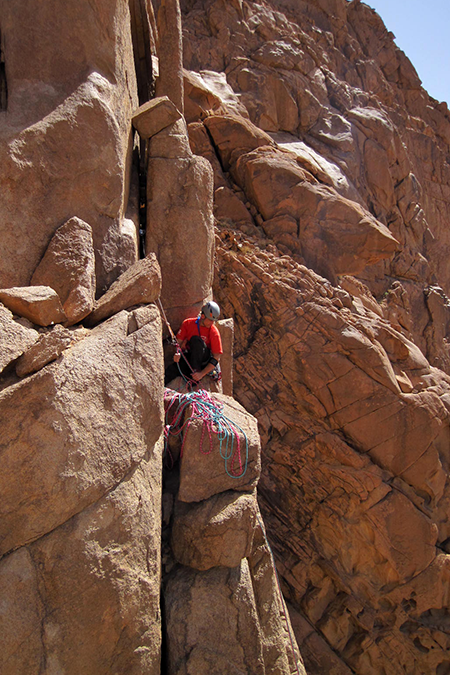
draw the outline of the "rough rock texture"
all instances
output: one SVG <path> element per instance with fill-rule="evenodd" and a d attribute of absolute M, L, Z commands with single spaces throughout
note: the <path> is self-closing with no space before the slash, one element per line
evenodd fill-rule
<path fill-rule="evenodd" d="M 152 303 L 159 297 L 161 290 L 161 271 L 155 255 L 150 253 L 146 258 L 138 261 L 124 272 L 112 285 L 108 290 L 97 302 L 93 311 L 89 316 L 87 321 L 88 325 L 94 325 L 124 309 L 127 309 L 135 305 Z"/>
<path fill-rule="evenodd" d="M 133 126 L 135 127 L 142 138 L 147 139 L 153 136 L 169 125 L 180 119 L 181 114 L 172 102 L 167 96 L 162 96 L 154 99 L 141 106 L 134 113 L 132 117 Z"/>
<path fill-rule="evenodd" d="M 56 325 L 53 329 L 39 337 L 38 341 L 34 344 L 17 360 L 16 367 L 16 373 L 19 377 L 23 377 L 34 372 L 36 372 L 49 363 L 55 360 L 63 351 L 69 347 L 73 340 L 73 333 L 60 325 Z"/>
<path fill-rule="evenodd" d="M 33 328 L 24 326 L 13 318 L 13 314 L 0 303 L 0 372 L 30 347 L 38 340 L 39 336 L 38 332 Z"/>
<path fill-rule="evenodd" d="M 48 671 L 91 674 L 126 673 L 160 675 L 159 538 L 161 448 L 157 447 L 150 462 L 144 461 L 110 492 L 89 507 L 32 544 L 23 546 L 0 561 L 0 585 L 2 601 L 0 619 L 3 627 L 0 637 L 0 668 L 5 675 L 38 672 L 44 662 Z"/>
<path fill-rule="evenodd" d="M 64 673 L 288 674 L 304 672 L 281 599 L 268 544 L 253 491 L 260 472 L 259 500 L 309 675 L 418 675 L 449 672 L 448 603 L 450 544 L 450 417 L 449 111 L 423 91 L 416 73 L 374 11 L 358 0 L 180 0 L 144 0 L 81 0 L 77 3 L 29 1 L 26 14 L 16 3 L 0 2 L 0 187 L 0 287 L 26 289 L 55 232 L 75 214 L 92 227 L 97 293 L 106 305 L 120 286 L 110 286 L 123 273 L 134 276 L 139 230 L 162 267 L 162 300 L 174 328 L 212 296 L 214 192 L 217 242 L 214 296 L 234 323 L 234 391 L 241 405 L 224 398 L 262 453 L 241 485 L 229 476 L 219 452 L 203 455 L 208 439 L 195 419 L 187 432 L 181 462 L 164 471 L 164 493 L 161 484 L 163 365 L 160 319 L 154 305 L 122 311 L 143 297 L 125 294 L 102 315 L 116 314 L 93 330 L 77 329 L 79 338 L 49 363 L 66 343 L 60 328 L 40 332 L 1 309 L 0 566 L 0 671 Z M 132 114 L 154 94 L 169 97 L 181 116 L 147 139 L 132 134 Z M 166 621 L 162 663 L 159 597 L 161 580 Z M 25 362 L 38 371 L 19 381 L 17 374 Z M 161 291 L 158 279 L 151 301 Z"/>
<path fill-rule="evenodd" d="M 123 312 L 97 328 L 86 338 L 66 351 L 61 362 L 49 365 L 31 377 L 5 388 L 0 397 L 3 423 L 1 450 L 3 469 L 0 479 L 3 498 L 1 503 L 0 550 L 3 554 L 46 534 L 100 498 L 111 489 L 146 456 L 160 435 L 162 420 L 162 386 L 159 378 L 160 370 L 154 365 L 162 361 L 159 314 L 155 306 L 152 321 L 136 332 L 128 334 L 128 314 Z M 127 452 L 117 452 L 125 442 Z"/>
<path fill-rule="evenodd" d="M 178 563 L 200 570 L 205 570 L 215 567 L 237 567 L 243 558 L 248 557 L 252 550 L 254 529 L 258 512 L 258 508 L 255 493 L 240 494 L 229 490 L 197 504 L 188 504 L 178 500 L 175 506 L 171 537 L 172 552 Z"/>
<path fill-rule="evenodd" d="M 171 324 L 176 327 L 188 316 L 196 316 L 204 301 L 211 293 L 214 248 L 213 219 L 213 182 L 211 165 L 203 158 L 194 156 L 190 150 L 185 123 L 180 120 L 152 137 L 150 141 L 147 180 L 147 215 L 146 250 L 155 252 L 161 267 L 162 277 L 162 303 Z"/>
<path fill-rule="evenodd" d="M 2 460 L 0 562 L 1 610 L 0 669 L 5 675 L 39 671 L 44 663 L 48 672 L 87 673 L 160 673 L 160 549 L 162 390 L 161 322 L 155 306 L 131 313 L 123 312 L 91 331 L 81 329 L 82 336 L 58 360 L 18 383 L 10 376 L 1 381 L 2 434 L 0 453 Z"/>
<path fill-rule="evenodd" d="M 410 312 L 410 334 L 434 366 L 450 371 L 448 337 L 450 280 L 447 263 L 450 243 L 448 232 L 450 115 L 445 103 L 439 104 L 424 91 L 411 63 L 396 45 L 377 14 L 364 3 L 341 0 L 264 0 L 258 4 L 249 0 L 223 3 L 219 0 L 182 1 L 185 65 L 191 72 L 215 71 L 226 80 L 226 94 L 216 88 L 214 100 L 201 96 L 201 110 L 189 117 L 195 151 L 207 157 L 217 153 L 221 163 L 214 162 L 216 187 L 226 187 L 239 197 L 254 218 L 254 226 L 236 212 L 236 199 L 230 199 L 228 214 L 225 201 L 218 193 L 216 212 L 222 221 L 231 220 L 249 234 L 261 235 L 261 229 L 283 252 L 336 282 L 336 275 L 348 273 L 359 276 L 379 301 L 400 283 Z M 228 104 L 234 97 L 246 108 L 246 115 L 260 130 L 252 133 L 254 147 L 230 126 L 229 117 L 237 118 L 237 108 Z M 442 294 L 438 314 L 431 313 L 426 299 L 432 287 Z M 200 132 L 199 126 L 207 126 L 211 144 Z M 199 101 L 199 87 L 192 92 L 194 103 Z M 265 131 L 268 148 L 259 148 Z M 238 120 L 241 130 L 247 125 L 244 115 Z"/>
<path fill-rule="evenodd" d="M 222 230 L 215 293 L 225 313 L 235 316 L 235 395 L 242 404 L 257 417 L 262 434 L 263 466 L 258 490 L 265 519 L 289 600 L 301 618 L 295 623 L 300 649 L 306 640 L 306 666 L 315 674 L 329 659 L 330 647 L 340 668 L 329 672 L 386 673 L 415 673 L 432 672 L 445 662 L 448 643 L 445 627 L 449 529 L 448 504 L 450 487 L 447 470 L 450 459 L 450 378 L 430 365 L 416 345 L 359 299 L 276 251 L 273 245 Z"/>
<path fill-rule="evenodd" d="M 220 361 L 221 377 L 221 381 L 223 393 L 228 396 L 233 396 L 233 354 L 234 326 L 233 319 L 229 318 L 230 319 L 221 319 L 216 324 L 219 330 L 221 336 L 223 351 Z"/>
<path fill-rule="evenodd" d="M 0 301 L 9 309 L 16 314 L 29 320 L 34 324 L 44 327 L 54 323 L 61 323 L 66 321 L 66 316 L 62 307 L 60 299 L 57 293 L 50 286 L 32 286 L 30 287 L 15 287 L 0 290 Z"/>
<path fill-rule="evenodd" d="M 0 153 L 0 181 L 3 186 L 0 213 L 0 236 L 4 253 L 0 267 L 0 287 L 27 285 L 54 232 L 75 214 L 92 226 L 96 260 L 97 285 L 101 291 L 136 259 L 136 247 L 123 232 L 123 220 L 128 198 L 128 184 L 131 165 L 131 113 L 138 105 L 129 2 L 102 0 L 82 0 L 69 6 L 61 0 L 52 0 L 44 4 L 38 0 L 31 0 L 24 14 L 22 6 L 2 1 L 0 8 L 2 46 L 7 82 L 7 108 L 2 113 Z"/>
<path fill-rule="evenodd" d="M 231 398 L 215 393 L 212 400 L 222 408 L 221 412 L 233 426 L 237 435 L 229 434 L 229 442 L 222 441 L 219 435 L 212 433 L 210 437 L 204 433 L 204 427 L 202 418 L 192 417 L 183 437 L 183 452 L 180 464 L 180 486 L 178 496 L 181 501 L 188 502 L 202 501 L 216 494 L 230 489 L 239 490 L 249 490 L 257 484 L 261 470 L 260 443 L 256 420 L 244 410 L 242 406 Z M 189 409 L 186 414 L 190 417 Z"/>
<path fill-rule="evenodd" d="M 68 325 L 72 325 L 79 322 L 92 311 L 94 305 L 96 284 L 95 275 L 95 255 L 92 238 L 92 227 L 77 217 L 73 217 L 58 229 L 52 238 L 44 256 L 35 271 L 31 279 L 31 285 L 40 286 L 49 286 L 55 290 L 61 301 Z"/>

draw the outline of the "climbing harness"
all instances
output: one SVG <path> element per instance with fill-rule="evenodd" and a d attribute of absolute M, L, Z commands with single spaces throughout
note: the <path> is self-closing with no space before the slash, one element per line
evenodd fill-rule
<path fill-rule="evenodd" d="M 267 537 L 265 528 L 259 514 L 257 512 L 257 519 L 261 528 L 271 558 L 272 564 L 275 574 L 276 581 L 286 623 L 293 657 L 296 669 L 298 675 L 301 675 L 296 652 L 294 645 L 294 639 L 290 622 L 287 608 L 282 591 L 278 573 L 273 552 Z"/>
<path fill-rule="evenodd" d="M 166 401 L 170 400 L 166 410 L 165 439 L 165 449 L 168 453 L 169 436 L 180 436 L 182 440 L 180 455 L 182 457 L 187 431 L 194 420 L 202 420 L 202 432 L 200 442 L 200 453 L 207 455 L 211 453 L 213 449 L 212 435 L 216 434 L 219 441 L 219 452 L 225 464 L 225 470 L 228 476 L 237 479 L 242 478 L 247 471 L 249 449 L 247 436 L 244 431 L 232 420 L 223 413 L 223 404 L 212 399 L 208 392 L 204 390 L 182 394 L 166 388 L 164 395 Z M 239 432 L 245 437 L 245 460 L 243 456 Z M 192 406 L 192 411 L 188 419 L 185 419 L 185 411 L 188 406 Z M 203 448 L 206 432 L 209 438 L 209 449 Z M 169 424 L 169 417 L 173 418 Z"/>
<path fill-rule="evenodd" d="M 171 344 L 175 346 L 177 350 L 188 366 L 190 371 L 194 373 L 194 371 L 188 360 L 184 351 L 180 347 L 177 339 L 171 327 L 166 315 L 162 304 L 160 298 L 157 299 L 162 316 L 171 337 Z M 219 363 L 214 359 L 215 368 L 207 374 L 212 380 L 218 382 L 222 380 L 222 375 Z M 190 391 L 195 386 L 199 384 L 199 382 L 191 378 L 183 373 L 178 361 L 178 367 L 179 373 Z M 196 324 L 199 336 L 203 340 L 200 330 L 200 315 L 196 320 Z M 208 303 L 212 305 L 216 303 Z"/>

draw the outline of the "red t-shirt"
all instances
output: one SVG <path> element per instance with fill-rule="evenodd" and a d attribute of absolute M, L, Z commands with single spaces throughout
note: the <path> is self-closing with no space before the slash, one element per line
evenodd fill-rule
<path fill-rule="evenodd" d="M 213 354 L 222 354 L 223 352 L 221 337 L 218 328 L 213 324 L 208 328 L 199 324 L 198 322 L 198 318 L 189 318 L 184 320 L 177 334 L 177 339 L 180 341 L 188 340 L 195 335 L 199 336 L 199 328 L 200 330 L 200 335 Z"/>

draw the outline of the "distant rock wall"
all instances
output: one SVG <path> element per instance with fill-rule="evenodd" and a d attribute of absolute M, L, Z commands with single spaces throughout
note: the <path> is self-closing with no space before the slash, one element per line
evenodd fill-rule
<path fill-rule="evenodd" d="M 441 287 L 444 297 L 438 323 L 447 336 L 450 325 L 450 280 L 446 263 L 449 255 L 449 173 L 450 115 L 445 103 L 440 104 L 428 96 L 407 57 L 396 46 L 377 14 L 364 3 L 339 0 L 333 2 L 276 0 L 259 3 L 244 0 L 224 4 L 218 0 L 184 4 L 185 68 L 205 74 L 208 84 L 191 92 L 196 106 L 186 104 L 191 124 L 203 120 L 226 175 L 216 179 L 216 217 L 240 222 L 249 233 L 249 222 L 236 202 L 237 196 L 248 209 L 255 223 L 285 254 L 292 255 L 333 281 L 346 268 L 336 264 L 343 245 L 354 251 L 353 266 L 346 255 L 347 272 L 360 277 L 379 300 L 396 283 L 401 283 L 408 304 L 410 334 L 435 366 L 450 370 L 448 341 L 436 338 L 426 297 L 432 287 Z M 236 137 L 228 139 L 227 156 L 234 150 L 233 162 L 223 159 L 223 147 L 211 128 L 210 115 L 227 112 L 235 115 L 238 104 L 255 125 L 269 134 L 274 143 L 271 151 L 261 150 L 248 158 Z M 353 203 L 353 209 L 364 208 L 381 226 L 387 227 L 399 246 L 387 256 L 369 257 L 371 239 L 363 256 L 357 238 L 367 239 L 361 227 L 349 229 L 349 212 L 344 213 L 336 197 L 330 214 L 329 187 Z M 214 83 L 208 69 L 225 74 L 228 91 Z M 265 163 L 269 177 L 277 166 L 274 182 L 263 186 L 260 166 Z M 257 193 L 251 173 L 253 163 L 262 189 Z M 200 153 L 198 126 L 192 140 Z M 320 194 L 312 200 L 313 185 L 317 180 Z M 233 199 L 224 200 L 222 192 L 232 189 Z M 212 153 L 202 141 L 204 157 Z M 285 164 L 290 164 L 290 178 L 286 174 Z M 302 169 L 312 174 L 305 179 Z M 290 203 L 285 191 L 292 192 Z"/>
<path fill-rule="evenodd" d="M 447 651 L 449 537 L 448 524 L 450 421 L 450 313 L 448 265 L 448 206 L 450 123 L 448 108 L 428 97 L 407 57 L 399 50 L 377 14 L 362 2 L 341 0 L 185 1 L 183 5 L 186 96 L 185 106 L 193 149 L 210 160 L 215 172 L 215 214 L 217 218 L 215 296 L 235 322 L 235 359 L 234 388 L 237 399 L 258 418 L 263 450 L 260 503 L 290 603 L 292 620 L 308 673 L 375 675 L 445 672 L 449 666 Z"/>

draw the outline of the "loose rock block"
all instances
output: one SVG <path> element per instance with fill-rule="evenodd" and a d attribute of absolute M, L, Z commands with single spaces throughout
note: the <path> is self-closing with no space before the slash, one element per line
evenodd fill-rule
<path fill-rule="evenodd" d="M 223 405 L 222 412 L 233 426 L 236 436 L 230 435 L 227 443 L 216 433 L 211 433 L 211 444 L 202 419 L 192 417 L 184 435 L 183 453 L 181 457 L 179 499 L 185 502 L 196 502 L 204 500 L 216 494 L 229 490 L 250 490 L 256 486 L 261 472 L 260 441 L 256 419 L 232 398 L 219 394 L 214 394 L 213 400 Z M 186 415 L 191 414 L 188 409 Z"/>

